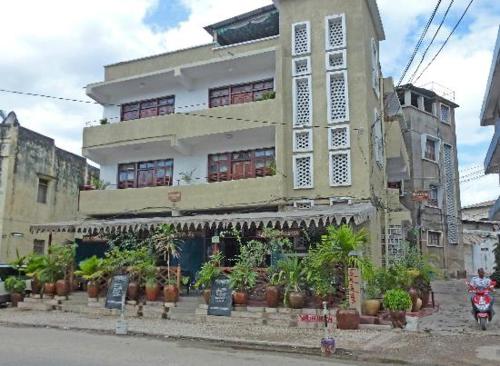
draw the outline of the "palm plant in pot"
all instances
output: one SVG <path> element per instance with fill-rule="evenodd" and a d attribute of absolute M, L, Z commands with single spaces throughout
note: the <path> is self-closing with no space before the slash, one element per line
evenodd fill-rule
<path fill-rule="evenodd" d="M 60 264 L 57 260 L 57 258 L 49 253 L 46 257 L 45 255 L 43 264 L 37 273 L 37 276 L 43 285 L 43 295 L 54 296 L 56 293 L 56 282 L 64 278 L 63 269 Z"/>
<path fill-rule="evenodd" d="M 367 286 L 364 292 L 365 298 L 364 302 L 362 307 L 364 315 L 377 316 L 379 312 L 381 307 L 381 303 L 380 299 L 381 297 L 381 293 L 380 289 L 373 280 L 367 283 Z"/>
<path fill-rule="evenodd" d="M 412 301 L 410 295 L 405 291 L 401 289 L 393 289 L 388 291 L 384 295 L 384 307 L 390 311 L 391 318 L 392 324 L 394 328 L 403 328 L 406 324 L 406 312 L 412 305 Z"/>
<path fill-rule="evenodd" d="M 79 270 L 75 271 L 75 275 L 80 276 L 87 281 L 86 285 L 88 297 L 93 299 L 98 297 L 100 288 L 99 285 L 99 281 L 104 275 L 104 260 L 94 255 L 79 263 Z"/>
<path fill-rule="evenodd" d="M 268 283 L 266 289 L 266 301 L 267 307 L 274 308 L 278 308 L 281 296 L 281 290 L 285 283 L 285 273 L 276 266 L 273 266 L 268 269 Z"/>
<path fill-rule="evenodd" d="M 39 272 L 43 267 L 46 259 L 44 255 L 40 255 L 33 253 L 26 257 L 25 262 L 24 272 L 25 272 L 27 276 L 31 278 L 31 291 L 32 295 L 40 295 L 42 288 L 42 284 L 38 276 Z"/>
<path fill-rule="evenodd" d="M 157 301 L 159 294 L 160 289 L 159 284 L 157 278 L 158 271 L 154 261 L 150 259 L 145 261 L 139 265 L 139 269 L 140 275 L 144 282 L 145 290 L 146 300 L 152 302 Z"/>
<path fill-rule="evenodd" d="M 255 287 L 257 280 L 257 273 L 255 272 L 250 264 L 244 261 L 238 261 L 229 275 L 229 281 L 230 285 L 233 290 L 233 300 L 236 305 L 246 305 L 248 302 L 248 292 Z"/>
<path fill-rule="evenodd" d="M 202 295 L 204 300 L 207 305 L 210 299 L 211 293 L 211 288 L 213 281 L 217 279 L 221 275 L 220 264 L 224 258 L 223 254 L 220 251 L 210 257 L 208 261 L 203 264 L 197 276 L 197 280 L 194 286 L 198 289 L 203 289 Z"/>
<path fill-rule="evenodd" d="M 74 261 L 76 249 L 76 244 L 59 245 L 52 245 L 49 249 L 49 256 L 54 258 L 55 262 L 60 266 L 62 274 L 62 278 L 57 279 L 56 284 L 56 294 L 59 296 L 67 296 L 71 289 L 69 282 L 68 274 L 73 266 L 74 265 Z"/>
<path fill-rule="evenodd" d="M 18 302 L 23 301 L 24 293 L 26 289 L 26 285 L 25 281 L 18 277 L 10 276 L 5 281 L 5 289 L 10 293 L 10 297 L 11 303 L 13 307 L 17 307 Z"/>
<path fill-rule="evenodd" d="M 303 307 L 305 302 L 305 296 L 302 290 L 304 282 L 304 268 L 298 257 L 289 257 L 278 262 L 278 268 L 282 271 L 285 285 L 284 303 L 292 308 L 299 309 Z"/>
<path fill-rule="evenodd" d="M 170 264 L 171 258 L 180 258 L 180 246 L 182 241 L 177 238 L 177 233 L 173 225 L 163 224 L 156 229 L 150 239 L 151 243 L 152 243 L 156 253 L 166 261 L 167 265 L 167 281 L 164 287 L 164 292 L 165 302 L 177 302 L 179 295 L 179 291 L 176 280 L 171 277 L 170 268 Z"/>

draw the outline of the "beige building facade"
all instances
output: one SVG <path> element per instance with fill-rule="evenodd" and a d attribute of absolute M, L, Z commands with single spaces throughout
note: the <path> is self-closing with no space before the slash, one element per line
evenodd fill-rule
<path fill-rule="evenodd" d="M 51 243 L 62 243 L 73 240 L 74 233 L 32 233 L 29 226 L 33 224 L 76 219 L 78 207 L 78 197 L 80 186 L 84 184 L 87 171 L 86 159 L 75 155 L 56 147 L 53 140 L 21 126 L 14 112 L 7 114 L 1 113 L 0 134 L 0 263 L 7 262 L 15 258 L 17 254 L 25 255 L 34 251 L 43 254 Z"/>

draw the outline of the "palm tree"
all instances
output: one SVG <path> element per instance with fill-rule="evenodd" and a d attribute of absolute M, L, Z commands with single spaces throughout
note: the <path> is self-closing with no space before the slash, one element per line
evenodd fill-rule
<path fill-rule="evenodd" d="M 183 242 L 177 238 L 177 233 L 173 225 L 163 224 L 156 229 L 150 239 L 157 254 L 167 261 L 167 275 L 168 281 L 170 284 L 170 258 L 178 258 L 180 255 L 180 244 Z"/>

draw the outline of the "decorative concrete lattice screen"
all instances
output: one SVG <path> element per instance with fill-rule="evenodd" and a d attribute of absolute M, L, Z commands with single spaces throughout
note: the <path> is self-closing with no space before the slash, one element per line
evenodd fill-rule
<path fill-rule="evenodd" d="M 311 73 L 310 66 L 310 57 L 306 57 L 302 58 L 299 58 L 292 60 L 293 64 L 293 76 L 296 76 L 307 75 Z"/>
<path fill-rule="evenodd" d="M 351 170 L 350 151 L 340 151 L 336 152 L 330 152 L 330 186 L 346 186 L 351 184 Z"/>
<path fill-rule="evenodd" d="M 388 234 L 387 232 L 388 238 L 386 239 L 387 245 L 387 253 L 386 257 L 390 264 L 394 263 L 397 260 L 403 257 L 405 253 L 404 254 L 403 241 L 403 231 L 401 225 L 390 225 L 388 228 Z"/>
<path fill-rule="evenodd" d="M 345 50 L 341 50 L 339 51 L 332 51 L 327 53 L 326 56 L 326 69 L 329 70 L 334 70 L 345 69 L 346 67 L 346 52 Z"/>
<path fill-rule="evenodd" d="M 331 16 L 326 18 L 326 49 L 345 48 L 346 46 L 345 16 L 343 14 Z"/>
<path fill-rule="evenodd" d="M 294 152 L 306 152 L 311 151 L 313 150 L 312 131 L 310 130 L 297 130 L 299 131 L 294 131 L 294 139 L 293 148 Z"/>
<path fill-rule="evenodd" d="M 373 149 L 375 160 L 379 167 L 384 167 L 384 145 L 382 127 L 382 123 L 380 114 L 375 109 L 375 115 L 374 119 L 372 135 L 373 139 Z"/>
<path fill-rule="evenodd" d="M 298 209 L 311 209 L 314 205 L 314 201 L 312 200 L 303 200 L 301 201 L 295 201 L 294 203 L 294 207 Z"/>
<path fill-rule="evenodd" d="M 448 242 L 454 244 L 458 244 L 458 226 L 456 198 L 454 178 L 453 159 L 453 153 L 452 146 L 444 144 L 444 162 L 445 184 L 446 204 L 446 208 L 448 231 Z"/>
<path fill-rule="evenodd" d="M 295 78 L 294 81 L 293 95 L 294 101 L 294 125 L 297 126 L 306 125 L 310 125 L 312 121 L 312 107 L 311 84 L 311 80 L 310 76 L 308 77 Z"/>
<path fill-rule="evenodd" d="M 348 105 L 347 75 L 346 70 L 338 72 L 327 74 L 328 96 L 328 102 L 329 122 L 331 123 L 347 121 L 349 120 Z"/>
<path fill-rule="evenodd" d="M 350 147 L 350 143 L 349 128 L 347 125 L 340 125 L 342 126 L 330 127 L 329 130 L 329 149 L 333 150 L 340 149 L 345 149 Z"/>
<path fill-rule="evenodd" d="M 372 66 L 372 85 L 375 92 L 377 96 L 379 96 L 380 88 L 380 82 L 379 77 L 380 79 L 379 68 L 379 58 L 377 45 L 375 39 L 372 38 L 371 42 Z"/>
<path fill-rule="evenodd" d="M 312 155 L 304 155 L 300 156 L 294 156 L 294 189 L 307 188 L 313 188 L 313 169 L 312 162 L 313 164 Z"/>
<path fill-rule="evenodd" d="M 297 23 L 293 25 L 292 31 L 293 35 L 292 40 L 292 45 L 293 55 L 301 55 L 305 54 L 310 53 L 310 27 L 309 22 L 300 22 L 302 23 Z"/>

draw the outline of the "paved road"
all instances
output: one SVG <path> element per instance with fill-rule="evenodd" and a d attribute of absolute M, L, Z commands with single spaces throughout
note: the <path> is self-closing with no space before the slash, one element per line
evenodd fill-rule
<path fill-rule="evenodd" d="M 289 355 L 216 348 L 208 348 L 205 344 L 195 348 L 192 344 L 175 343 L 152 339 L 89 334 L 88 333 L 37 328 L 22 328 L 0 327 L 0 365 L 5 366 L 116 366 L 158 365 L 175 366 L 196 366 L 200 365 L 209 366 L 248 366 L 259 365 L 288 366 L 301 366 L 305 365 L 318 366 L 355 366 L 355 364 L 312 358 L 302 358 L 297 355 Z"/>

